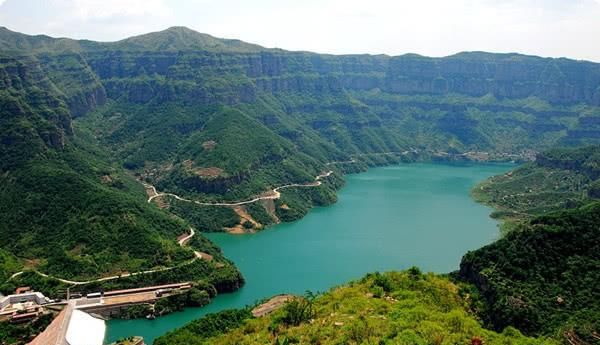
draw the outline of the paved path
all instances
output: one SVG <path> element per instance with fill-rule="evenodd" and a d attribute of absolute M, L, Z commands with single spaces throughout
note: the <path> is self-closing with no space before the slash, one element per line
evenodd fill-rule
<path fill-rule="evenodd" d="M 256 202 L 262 200 L 273 200 L 281 198 L 280 190 L 288 188 L 305 187 L 314 187 L 322 185 L 321 179 L 330 176 L 334 171 L 330 171 L 316 176 L 314 182 L 299 184 L 289 184 L 277 187 L 272 190 L 269 195 L 265 195 L 258 197 L 249 200 L 231 203 L 213 203 L 196 201 L 184 198 L 172 193 L 159 193 L 153 185 L 143 182 L 144 187 L 152 192 L 147 201 L 149 203 L 156 198 L 162 196 L 171 196 L 178 200 L 186 202 L 191 202 L 203 206 L 239 206 Z M 43 277 L 55 279 L 66 284 L 77 285 L 82 285 L 97 282 L 109 281 L 125 277 L 154 273 L 172 270 L 179 267 L 190 264 L 199 259 L 203 259 L 202 253 L 195 251 L 194 258 L 182 264 L 175 266 L 157 269 L 124 274 L 83 281 L 75 281 L 61 278 L 50 275 L 34 270 L 35 273 Z M 178 241 L 179 245 L 183 247 L 187 241 L 191 239 L 195 234 L 194 228 L 190 228 L 190 234 Z M 350 161 L 341 162 L 330 162 L 325 165 L 331 165 L 341 163 L 357 163 L 352 157 Z M 9 277 L 9 281 L 21 275 L 25 271 L 21 271 L 15 273 Z M 381 153 L 382 154 L 394 154 L 391 152 Z M 407 150 L 401 154 L 409 153 Z"/>
<path fill-rule="evenodd" d="M 269 194 L 261 196 L 248 200 L 237 202 L 226 203 L 224 202 L 203 202 L 196 200 L 192 200 L 184 198 L 172 193 L 158 193 L 155 187 L 146 183 L 143 184 L 147 189 L 151 189 L 154 193 L 147 199 L 148 203 L 152 202 L 156 198 L 162 196 L 171 196 L 178 200 L 186 202 L 194 203 L 201 206 L 224 206 L 229 207 L 245 205 L 262 200 L 272 200 L 279 199 L 281 196 L 280 190 L 288 188 L 301 187 L 314 187 L 319 186 L 323 183 L 320 180 L 331 175 L 334 171 L 329 171 L 327 172 L 316 176 L 314 182 L 299 184 L 289 184 L 277 187 L 270 191 Z"/>
<path fill-rule="evenodd" d="M 400 155 L 404 155 L 403 156 L 407 155 L 412 152 L 414 153 L 418 153 L 419 152 L 415 149 L 410 148 L 412 149 L 411 150 L 399 151 L 381 152 L 375 153 L 366 153 L 354 154 L 350 156 L 351 160 L 341 161 L 334 161 L 326 163 L 324 164 L 327 166 L 339 164 L 351 164 L 356 163 L 358 162 L 355 157 L 374 156 Z"/>
<path fill-rule="evenodd" d="M 203 258 L 202 254 L 195 251 L 194 254 L 194 258 L 191 259 L 181 264 L 174 266 L 157 269 L 149 270 L 142 271 L 106 277 L 91 280 L 83 281 L 77 281 L 69 280 L 61 278 L 46 274 L 42 272 L 35 270 L 31 271 L 41 276 L 57 280 L 66 284 L 75 285 L 82 285 L 96 282 L 100 282 L 114 280 L 121 278 L 154 273 L 168 271 L 180 267 L 191 264 L 197 260 Z M 178 243 L 181 247 L 184 247 L 186 242 L 194 236 L 195 232 L 193 228 L 190 228 L 190 234 L 187 236 L 179 240 Z M 23 271 L 13 274 L 8 280 L 13 279 L 18 276 L 24 273 Z"/>
<path fill-rule="evenodd" d="M 184 247 L 185 243 L 192 238 L 195 234 L 195 233 L 194 229 L 190 227 L 190 233 L 189 235 L 185 237 L 180 239 L 178 242 L 178 244 L 182 247 Z"/>

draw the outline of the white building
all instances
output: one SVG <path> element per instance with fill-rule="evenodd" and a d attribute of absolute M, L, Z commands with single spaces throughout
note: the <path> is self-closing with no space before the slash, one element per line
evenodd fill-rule
<path fill-rule="evenodd" d="M 32 302 L 38 305 L 42 305 L 48 303 L 49 299 L 45 297 L 42 293 L 38 292 L 29 292 L 27 293 L 10 295 L 0 298 L 0 310 L 2 310 L 10 306 L 10 305 L 22 303 Z"/>
<path fill-rule="evenodd" d="M 88 314 L 80 310 L 75 309 L 72 313 L 65 337 L 68 345 L 103 345 L 106 328 L 105 322 L 103 320 L 95 318 Z"/>

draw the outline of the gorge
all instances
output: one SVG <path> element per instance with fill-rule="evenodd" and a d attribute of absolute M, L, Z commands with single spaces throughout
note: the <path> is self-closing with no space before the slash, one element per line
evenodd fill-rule
<path fill-rule="evenodd" d="M 0 292 L 8 295 L 20 287 L 28 287 L 61 301 L 76 282 L 77 295 L 188 281 L 214 300 L 206 309 L 191 309 L 155 320 L 111 321 L 109 339 L 131 334 L 133 326 L 151 339 L 206 312 L 250 304 L 273 293 L 323 290 L 375 270 L 403 269 L 416 264 L 426 271 L 445 273 L 458 269 L 461 256 L 497 239 L 496 222 L 488 217 L 490 210 L 469 200 L 469 189 L 486 178 L 507 171 L 513 166 L 485 162 L 528 162 L 550 148 L 599 144 L 600 140 L 600 63 L 523 55 L 465 52 L 437 59 L 416 55 L 335 55 L 287 51 L 199 33 L 180 26 L 111 43 L 20 34 L 0 26 Z M 581 164 L 593 175 L 560 180 L 571 193 L 566 203 L 556 186 L 543 186 L 541 194 L 505 199 L 503 187 L 480 199 L 492 205 L 519 204 L 532 210 L 522 222 L 523 229 L 545 227 L 529 217 L 546 209 L 530 207 L 540 195 L 557 197 L 551 208 L 581 208 L 596 197 L 599 184 L 574 188 L 571 182 L 596 178 L 596 160 L 579 158 L 597 155 L 597 145 L 577 154 L 561 152 L 558 170 Z M 496 309 L 508 313 L 495 326 L 519 327 L 535 307 L 522 301 L 521 294 L 534 295 L 543 280 L 531 288 L 525 281 L 523 291 L 496 289 L 501 295 L 486 294 Z M 498 244 L 481 248 L 486 260 L 470 253 L 473 264 L 461 271 L 473 284 L 486 287 L 485 275 L 494 267 L 497 250 L 509 250 L 513 243 L 503 238 Z M 549 326 L 540 321 L 525 328 L 533 336 L 566 330 L 564 312 Z M 586 221 L 571 228 L 588 230 L 591 240 L 581 244 L 587 254 L 596 239 L 594 209 L 582 209 Z M 596 258 L 591 254 L 568 261 L 595 267 Z M 236 228 L 257 233 L 236 238 L 222 233 Z M 500 272 L 508 284 L 526 268 Z M 545 313 L 554 309 L 557 296 L 547 296 Z M 541 244 L 530 257 L 548 257 Z M 190 227 L 197 230 L 184 247 L 179 240 L 189 235 Z M 509 237 L 527 242 L 528 231 Z M 520 252 L 507 257 L 518 267 Z M 527 168 L 518 170 L 516 175 L 527 174 Z M 568 256 L 582 248 L 567 249 Z M 563 291 L 559 283 L 552 293 Z M 596 336 L 585 328 L 586 337 Z"/>
<path fill-rule="evenodd" d="M 246 280 L 246 285 L 237 292 L 220 295 L 208 306 L 201 308 L 189 308 L 182 312 L 151 320 L 113 320 L 108 323 L 107 342 L 133 335 L 142 335 L 149 344 L 157 337 L 202 315 L 232 308 L 240 308 L 277 294 L 286 293 L 302 294 L 306 290 L 325 291 L 332 287 L 360 277 L 369 272 L 396 270 L 417 266 L 428 272 L 446 273 L 457 269 L 461 257 L 466 251 L 475 249 L 496 239 L 498 235 L 496 222 L 489 218 L 489 209 L 472 201 L 469 197 L 471 187 L 487 177 L 511 170 L 512 164 L 428 164 L 414 163 L 372 169 L 367 172 L 347 177 L 347 185 L 340 191 L 338 202 L 331 206 L 312 210 L 305 218 L 293 223 L 278 225 L 256 234 L 239 235 L 217 234 L 209 236 L 240 269 Z"/>

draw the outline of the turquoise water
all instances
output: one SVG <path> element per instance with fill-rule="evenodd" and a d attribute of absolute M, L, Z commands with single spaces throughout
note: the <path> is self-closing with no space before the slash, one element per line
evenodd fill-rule
<path fill-rule="evenodd" d="M 331 206 L 313 209 L 305 218 L 293 223 L 281 224 L 253 235 L 210 234 L 210 238 L 222 248 L 226 256 L 234 261 L 246 279 L 246 285 L 235 293 L 218 296 L 208 307 L 192 308 L 153 320 L 112 320 L 108 322 L 107 342 L 126 336 L 142 335 L 149 345 L 157 337 L 207 313 L 244 306 L 266 297 L 281 293 L 302 293 L 307 290 L 322 291 L 362 276 L 367 272 L 405 269 L 411 266 L 419 266 L 423 271 L 446 272 L 456 270 L 462 256 L 466 251 L 478 248 L 494 240 L 498 234 L 497 223 L 489 217 L 490 209 L 474 202 L 468 194 L 472 186 L 490 176 L 507 171 L 512 166 L 500 164 L 404 164 L 395 166 L 372 169 L 365 173 L 346 176 L 347 185 L 338 193 L 338 202 Z"/>

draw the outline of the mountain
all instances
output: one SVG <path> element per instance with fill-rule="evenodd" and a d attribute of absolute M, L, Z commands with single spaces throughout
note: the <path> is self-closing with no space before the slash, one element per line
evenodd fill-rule
<path fill-rule="evenodd" d="M 240 273 L 201 232 L 250 227 L 255 230 L 277 222 L 299 219 L 313 206 L 336 202 L 335 192 L 343 183 L 342 174 L 392 162 L 436 159 L 527 160 L 536 152 L 559 146 L 600 143 L 600 63 L 520 55 L 470 52 L 437 59 L 416 55 L 330 55 L 269 49 L 240 41 L 220 39 L 179 27 L 113 42 L 102 42 L 24 35 L 0 27 L 0 226 L 0 291 L 7 293 L 24 284 L 56 297 L 64 293 L 68 280 L 90 280 L 81 287 L 82 292 L 190 280 L 221 292 L 235 290 L 244 283 Z M 194 226 L 198 233 L 187 245 L 179 245 L 177 239 Z M 300 191 L 289 188 L 275 201 L 279 186 L 300 184 L 313 186 Z M 196 260 L 195 250 L 210 254 L 214 261 Z M 126 273 L 157 269 L 157 273 L 126 277 Z M 121 277 L 99 283 L 94 279 L 116 275 Z M 263 199 L 257 203 L 239 204 L 252 199 Z M 151 194 L 157 202 L 146 202 Z M 219 201 L 221 208 L 210 206 Z"/>
<path fill-rule="evenodd" d="M 57 52 L 65 50 L 68 51 L 75 51 L 79 49 L 79 43 L 75 40 L 64 38 L 53 38 L 46 35 L 38 35 L 34 36 L 21 34 L 12 31 L 4 27 L 0 26 L 0 48 L 3 54 L 14 54 L 40 52 Z"/>
<path fill-rule="evenodd" d="M 68 196 L 62 185 L 52 189 L 53 176 L 73 175 L 64 182 L 83 181 L 73 190 L 124 193 L 142 201 L 141 188 L 130 176 L 135 175 L 163 190 L 206 201 L 241 201 L 286 183 L 308 183 L 332 161 L 359 161 L 338 167 L 348 172 L 374 164 L 437 157 L 439 152 L 457 156 L 469 151 L 487 151 L 491 157 L 522 157 L 530 150 L 539 150 L 558 144 L 595 143 L 599 137 L 599 110 L 600 65 L 591 62 L 542 58 L 515 54 L 463 53 L 443 58 L 430 58 L 411 54 L 393 57 L 382 55 L 324 55 L 265 48 L 235 40 L 226 40 L 176 27 L 111 43 L 24 35 L 0 27 L 2 127 L 2 171 L 5 189 L 4 214 L 13 214 L 14 223 L 4 225 L 13 236 L 2 247 L 36 262 L 39 250 L 21 250 L 37 240 L 19 234 L 31 233 L 33 227 L 54 228 L 68 219 L 69 201 L 92 208 L 104 198 L 82 203 Z M 334 183 L 326 194 L 310 196 L 287 194 L 288 202 L 275 212 L 289 220 L 303 215 L 311 204 L 333 202 Z M 40 220 L 38 226 L 22 221 L 23 215 L 34 213 L 37 206 L 14 205 L 15 199 L 8 198 L 37 190 L 37 203 L 62 206 L 51 213 L 55 221 Z M 115 266 L 91 261 L 92 268 L 79 267 L 66 275 L 89 276 Z M 214 231 L 235 222 L 236 215 L 231 214 L 221 223 L 214 213 L 208 221 Z M 157 230 L 154 240 L 186 231 L 182 224 L 177 230 Z M 181 215 L 190 216 L 194 211 L 174 205 Z M 65 247 L 66 252 L 78 252 L 73 241 Z M 275 213 L 265 222 L 278 221 Z M 51 166 L 61 173 L 46 171 Z"/>
<path fill-rule="evenodd" d="M 195 256 L 192 249 L 179 246 L 176 240 L 181 234 L 189 232 L 187 222 L 160 211 L 147 203 L 143 186 L 127 172 L 111 161 L 110 155 L 87 130 L 74 125 L 72 119 L 107 101 L 103 86 L 81 56 L 69 54 L 52 57 L 34 54 L 19 56 L 9 54 L 0 58 L 0 150 L 2 157 L 0 164 L 0 213 L 2 217 L 0 246 L 2 255 L 0 266 L 1 290 L 6 293 L 14 291 L 15 286 L 29 285 L 52 296 L 60 296 L 66 286 L 55 280 L 41 277 L 35 271 L 66 280 L 92 280 L 105 276 L 176 266 L 187 264 L 181 270 L 194 280 L 207 279 L 216 285 L 230 278 L 210 279 L 215 270 L 214 264 L 199 262 L 187 265 Z M 209 241 L 198 243 L 195 249 L 211 253 L 227 267 L 223 272 L 227 272 L 232 266 Z M 17 36 L 12 42 L 29 42 L 28 48 L 34 46 L 52 46 L 55 42 L 47 37 L 35 38 Z M 149 284 L 166 278 L 158 274 L 141 283 Z M 238 271 L 232 268 L 231 275 L 241 283 Z M 9 280 L 12 274 L 25 270 L 24 274 Z M 123 280 L 123 286 L 131 284 Z M 52 288 L 47 284 L 52 280 Z"/>
<path fill-rule="evenodd" d="M 20 53 L 29 53 L 33 52 L 40 53 L 80 52 L 88 50 L 101 49 L 108 47 L 112 50 L 163 51 L 188 51 L 199 50 L 221 52 L 244 53 L 266 51 L 267 49 L 260 46 L 233 39 L 220 39 L 207 34 L 198 33 L 185 27 L 172 27 L 166 30 L 132 37 L 116 42 L 97 42 L 86 40 L 76 40 L 65 38 L 53 38 L 46 35 L 24 35 L 11 31 L 5 27 L 0 27 L 0 47 L 3 52 Z"/>
<path fill-rule="evenodd" d="M 260 46 L 233 39 L 220 39 L 207 34 L 199 33 L 185 27 L 171 27 L 166 30 L 133 37 L 109 44 L 103 44 L 111 50 L 127 50 L 150 51 L 191 51 L 198 50 L 219 52 L 240 53 L 254 53 L 268 50 Z"/>
<path fill-rule="evenodd" d="M 486 323 L 499 331 L 510 324 L 531 335 L 546 334 L 565 339 L 569 343 L 598 344 L 599 317 L 598 313 L 600 292 L 598 288 L 600 260 L 598 244 L 600 240 L 599 218 L 600 212 L 599 191 L 600 181 L 600 147 L 596 145 L 573 148 L 558 148 L 539 153 L 535 161 L 524 165 L 506 174 L 493 177 L 473 189 L 476 198 L 496 208 L 494 215 L 506 221 L 502 238 L 492 244 L 466 254 L 461 261 L 459 276 L 477 287 L 486 301 L 480 312 Z"/>

